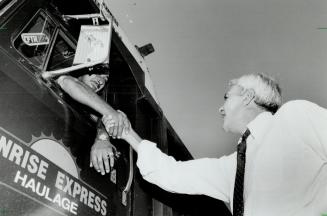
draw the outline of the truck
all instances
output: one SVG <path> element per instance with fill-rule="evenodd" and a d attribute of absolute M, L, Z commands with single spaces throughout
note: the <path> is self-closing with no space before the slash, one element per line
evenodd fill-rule
<path fill-rule="evenodd" d="M 73 68 L 82 26 L 110 26 L 109 44 L 106 64 L 88 64 L 83 68 L 69 70 L 70 75 L 75 76 L 80 73 L 109 73 L 109 82 L 100 95 L 114 108 L 126 112 L 133 127 L 142 137 L 155 142 L 162 151 L 180 160 L 191 160 L 192 156 L 182 142 L 165 116 L 158 102 L 144 58 L 146 50 L 133 45 L 128 39 L 106 3 L 100 0 L 0 0 L 0 6 L 0 140 L 0 216 L 15 215 L 19 216 L 72 215 L 88 216 L 92 215 L 145 216 L 212 215 L 231 215 L 224 203 L 205 196 L 195 196 L 169 193 L 143 180 L 135 164 L 137 157 L 127 143 L 118 139 L 111 140 L 119 153 L 114 167 L 109 174 L 103 176 L 90 167 L 90 150 L 96 135 L 96 123 L 94 111 L 73 99 L 59 87 L 54 78 L 56 72 Z"/>

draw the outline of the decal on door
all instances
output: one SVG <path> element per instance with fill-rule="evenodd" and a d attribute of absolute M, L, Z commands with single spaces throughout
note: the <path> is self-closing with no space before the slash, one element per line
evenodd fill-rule
<path fill-rule="evenodd" d="M 92 215 L 106 215 L 108 212 L 108 198 L 84 182 L 79 177 L 79 171 L 74 159 L 66 148 L 57 140 L 50 137 L 34 138 L 29 145 L 2 128 L 0 128 L 0 171 L 2 174 L 0 178 L 0 192 L 2 196 L 0 203 L 0 209 L 4 206 L 11 209 L 23 209 L 25 203 L 27 212 L 19 213 L 26 215 L 81 215 L 85 216 Z M 21 204 L 20 208 L 17 208 L 17 203 Z"/>

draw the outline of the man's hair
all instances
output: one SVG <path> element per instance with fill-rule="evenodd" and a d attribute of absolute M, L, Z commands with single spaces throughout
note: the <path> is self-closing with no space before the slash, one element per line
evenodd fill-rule
<path fill-rule="evenodd" d="M 244 88 L 245 89 L 253 89 L 255 93 L 255 97 L 254 102 L 259 106 L 272 113 L 274 113 L 278 110 L 282 103 L 281 89 L 280 88 L 278 84 L 273 78 L 266 75 L 259 73 L 261 74 L 251 74 L 245 75 L 237 79 L 232 80 L 230 81 L 230 85 L 238 85 Z"/>

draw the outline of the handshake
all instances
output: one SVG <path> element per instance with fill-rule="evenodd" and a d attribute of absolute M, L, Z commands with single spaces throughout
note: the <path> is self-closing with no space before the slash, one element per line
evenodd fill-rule
<path fill-rule="evenodd" d="M 115 146 L 110 143 L 109 136 L 115 139 L 116 138 L 122 138 L 124 139 L 129 132 L 131 128 L 131 124 L 127 117 L 123 112 L 118 110 L 118 111 L 111 112 L 107 115 L 103 115 L 102 119 L 101 119 L 104 127 L 100 126 L 97 132 L 97 136 L 93 145 L 90 152 L 90 167 L 95 167 L 96 171 L 104 175 L 112 170 L 115 162 L 115 157 L 118 157 L 119 155 Z"/>
<path fill-rule="evenodd" d="M 105 128 L 109 135 L 110 136 L 115 139 L 117 138 L 120 139 L 126 139 L 126 137 L 130 131 L 131 129 L 131 125 L 129 120 L 126 115 L 126 114 L 119 110 L 118 109 L 114 116 L 110 114 L 108 115 L 104 115 L 102 118 L 102 123 L 104 124 Z"/>
<path fill-rule="evenodd" d="M 142 141 L 141 139 L 132 128 L 130 122 L 124 112 L 118 110 L 113 113 L 107 115 L 103 115 L 102 122 L 108 134 L 104 136 L 104 140 L 100 137 L 95 139 L 95 142 L 92 147 L 90 153 L 90 167 L 94 167 L 96 171 L 102 174 L 109 173 L 111 169 L 113 169 L 115 158 L 119 155 L 116 149 L 116 147 L 111 144 L 108 135 L 115 139 L 115 138 L 122 139 L 129 143 L 134 150 L 137 151 L 138 144 Z"/>

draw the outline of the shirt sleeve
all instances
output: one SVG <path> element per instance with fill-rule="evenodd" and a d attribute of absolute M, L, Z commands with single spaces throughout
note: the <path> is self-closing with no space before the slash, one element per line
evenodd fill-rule
<path fill-rule="evenodd" d="M 156 144 L 149 141 L 143 140 L 138 147 L 138 156 L 137 165 L 144 179 L 170 192 L 189 194 L 197 194 L 206 195 L 229 203 L 230 197 L 231 184 L 236 165 L 236 154 L 228 156 L 224 156 L 218 159 L 213 159 L 207 158 L 185 161 L 176 161 L 174 158 L 163 153 L 156 146 Z"/>

